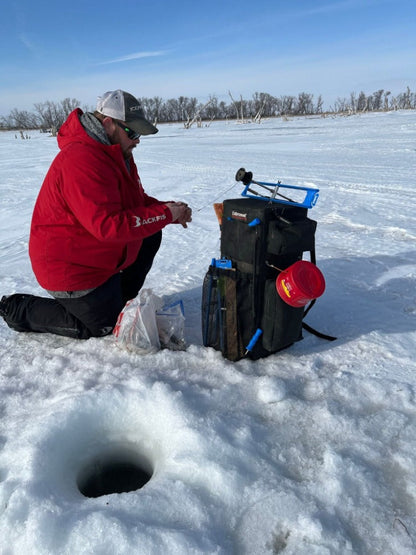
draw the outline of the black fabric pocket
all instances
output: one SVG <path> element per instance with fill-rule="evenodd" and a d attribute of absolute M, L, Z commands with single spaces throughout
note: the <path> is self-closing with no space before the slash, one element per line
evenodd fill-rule
<path fill-rule="evenodd" d="M 304 308 L 302 307 L 298 308 L 292 307 L 283 301 L 276 290 L 275 280 L 266 280 L 264 297 L 263 314 L 261 324 L 261 329 L 263 330 L 262 341 L 263 348 L 267 351 L 271 352 L 275 352 L 288 346 L 302 338 L 302 323 Z"/>
<path fill-rule="evenodd" d="M 254 227 L 250 227 L 247 223 L 229 218 L 223 222 L 221 237 L 221 253 L 222 257 L 232 259 L 235 265 L 243 271 L 253 271 L 256 259 L 258 236 L 258 230 Z"/>
<path fill-rule="evenodd" d="M 267 241 L 267 252 L 272 254 L 279 255 L 290 253 L 309 251 L 313 251 L 315 242 L 314 238 L 317 222 L 306 217 L 306 219 L 288 224 L 280 221 L 272 221 L 269 225 L 269 231 Z"/>
<path fill-rule="evenodd" d="M 222 350 L 224 338 L 224 327 L 222 322 L 221 313 L 222 303 L 218 272 L 217 268 L 210 266 L 204 278 L 202 292 L 202 304 L 201 309 L 203 342 L 204 346 L 210 346 L 218 350 Z"/>

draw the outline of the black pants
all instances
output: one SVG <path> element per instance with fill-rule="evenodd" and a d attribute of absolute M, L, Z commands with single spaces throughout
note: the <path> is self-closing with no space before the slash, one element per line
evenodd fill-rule
<path fill-rule="evenodd" d="M 15 294 L 8 297 L 6 301 L 6 314 L 4 318 L 9 327 L 17 331 L 47 332 L 80 339 L 87 339 L 92 336 L 99 337 L 111 333 L 119 314 L 127 301 L 137 296 L 151 267 L 155 256 L 160 246 L 162 235 L 161 231 L 144 240 L 136 261 L 123 271 L 114 275 L 103 284 L 86 295 L 80 297 L 52 299 L 25 294 Z"/>

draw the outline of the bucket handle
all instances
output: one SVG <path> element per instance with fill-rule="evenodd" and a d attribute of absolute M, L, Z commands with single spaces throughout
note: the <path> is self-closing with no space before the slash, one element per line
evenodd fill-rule
<path fill-rule="evenodd" d="M 272 264 L 271 264 L 267 261 L 265 262 L 266 266 L 273 268 L 279 271 L 280 272 L 288 273 L 287 272 L 287 270 L 284 270 L 277 267 Z"/>

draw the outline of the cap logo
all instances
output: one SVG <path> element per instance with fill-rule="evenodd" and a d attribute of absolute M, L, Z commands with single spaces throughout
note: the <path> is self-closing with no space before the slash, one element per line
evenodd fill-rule
<path fill-rule="evenodd" d="M 135 106 L 133 106 L 129 108 L 130 111 L 134 111 L 141 110 L 141 106 L 139 105 Z"/>

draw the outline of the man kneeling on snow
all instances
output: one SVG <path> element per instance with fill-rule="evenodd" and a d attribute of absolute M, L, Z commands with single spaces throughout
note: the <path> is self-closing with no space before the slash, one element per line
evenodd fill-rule
<path fill-rule="evenodd" d="M 0 300 L 0 313 L 10 328 L 19 331 L 47 332 L 82 339 L 111 333 L 118 316 L 126 302 L 138 294 L 150 269 L 161 242 L 162 228 L 171 223 L 179 223 L 186 228 L 191 219 L 191 210 L 184 202 L 163 202 L 149 196 L 144 191 L 131 152 L 139 144 L 139 136 L 157 133 L 158 129 L 145 119 L 140 103 L 134 96 L 121 90 L 106 92 L 99 100 L 95 113 L 84 113 L 79 109 L 74 110 L 59 130 L 58 143 L 60 149 L 45 178 L 37 199 L 32 218 L 29 247 L 32 268 L 39 283 L 54 298 L 47 298 L 24 294 L 13 294 Z"/>

